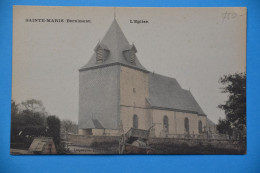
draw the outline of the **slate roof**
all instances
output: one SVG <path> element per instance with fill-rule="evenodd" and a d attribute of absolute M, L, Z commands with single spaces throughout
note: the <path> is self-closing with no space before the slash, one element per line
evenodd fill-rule
<path fill-rule="evenodd" d="M 139 70 L 146 71 L 147 71 L 140 63 L 137 57 L 136 56 L 135 62 L 134 64 L 127 61 L 123 55 L 123 51 L 128 50 L 132 47 L 131 46 L 127 40 L 119 25 L 116 20 L 115 18 L 107 32 L 99 44 L 103 47 L 109 50 L 109 54 L 105 61 L 102 63 L 96 63 L 96 53 L 94 52 L 91 58 L 88 63 L 79 69 L 79 71 L 81 71 L 104 66 L 115 64 L 119 64 L 134 68 Z"/>
<path fill-rule="evenodd" d="M 87 121 L 85 126 L 92 129 L 104 129 L 103 125 L 99 122 L 100 121 L 96 119 L 92 119 Z"/>
<path fill-rule="evenodd" d="M 201 115 L 205 115 L 205 114 L 193 96 L 190 91 L 181 88 L 179 84 L 176 79 L 168 77 L 153 73 L 149 73 L 149 98 L 147 98 L 148 103 L 149 103 L 152 108 L 163 109 L 174 110 L 186 112 L 197 113 Z"/>

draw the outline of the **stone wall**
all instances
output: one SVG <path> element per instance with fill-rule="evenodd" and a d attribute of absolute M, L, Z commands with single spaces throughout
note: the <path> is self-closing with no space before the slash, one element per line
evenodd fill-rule
<path fill-rule="evenodd" d="M 113 143 L 118 144 L 119 138 L 119 136 L 91 136 L 79 135 L 75 135 L 69 134 L 68 137 L 68 142 L 72 143 L 74 145 L 82 146 L 86 146 L 93 147 L 93 145 L 101 143 L 104 144 L 109 143 Z"/>
<path fill-rule="evenodd" d="M 120 118 L 125 133 L 131 128 L 133 127 L 133 116 L 137 114 L 138 120 L 138 128 L 147 130 L 151 126 L 150 111 L 151 110 L 147 109 L 147 105 L 146 98 L 148 98 L 148 78 L 147 73 L 126 67 L 122 66 L 120 68 Z"/>
<path fill-rule="evenodd" d="M 147 73 L 130 68 L 122 66 L 120 68 L 120 105 L 135 107 L 139 107 L 146 108 L 146 98 L 148 98 L 148 78 Z"/>
<path fill-rule="evenodd" d="M 232 140 L 228 140 L 204 139 L 184 139 L 164 138 L 149 138 L 148 142 L 151 148 L 155 149 L 155 154 L 246 154 L 246 145 L 245 141 Z"/>

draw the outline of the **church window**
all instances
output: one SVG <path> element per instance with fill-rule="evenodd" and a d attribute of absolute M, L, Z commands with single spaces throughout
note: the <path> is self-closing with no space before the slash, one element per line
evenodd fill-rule
<path fill-rule="evenodd" d="M 189 119 L 187 118 L 185 118 L 184 122 L 185 132 L 189 133 Z"/>
<path fill-rule="evenodd" d="M 133 118 L 133 127 L 134 129 L 138 129 L 138 119 L 137 115 L 134 115 Z"/>
<path fill-rule="evenodd" d="M 166 131 L 167 133 L 169 130 L 169 126 L 168 117 L 166 116 L 164 116 L 163 121 L 163 127 Z"/>
<path fill-rule="evenodd" d="M 202 124 L 201 120 L 199 120 L 198 125 L 199 134 L 200 133 L 202 133 Z"/>

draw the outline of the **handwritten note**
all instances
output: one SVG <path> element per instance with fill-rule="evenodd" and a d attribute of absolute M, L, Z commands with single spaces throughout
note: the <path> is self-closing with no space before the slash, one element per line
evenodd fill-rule
<path fill-rule="evenodd" d="M 229 20 L 235 19 L 238 15 L 237 13 L 233 12 L 227 12 L 227 11 L 224 13 L 222 13 L 222 22 L 226 22 L 224 21 Z"/>

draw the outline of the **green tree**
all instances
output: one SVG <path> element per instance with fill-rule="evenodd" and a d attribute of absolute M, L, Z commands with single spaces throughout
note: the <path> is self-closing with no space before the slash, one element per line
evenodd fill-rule
<path fill-rule="evenodd" d="M 12 127 L 16 124 L 18 117 L 20 113 L 19 106 L 19 104 L 15 104 L 17 103 L 13 100 L 11 100 L 11 123 Z"/>
<path fill-rule="evenodd" d="M 11 100 L 11 116 L 14 117 L 18 115 L 19 111 L 19 104 L 15 104 L 17 103 L 13 100 Z"/>
<path fill-rule="evenodd" d="M 60 119 L 57 117 L 53 115 L 52 116 L 48 116 L 47 119 L 47 136 L 52 137 L 53 137 L 54 143 L 55 141 L 56 146 L 59 146 L 60 142 Z"/>
<path fill-rule="evenodd" d="M 217 127 L 216 127 L 219 133 L 224 134 L 228 134 L 229 136 L 232 135 L 232 128 L 231 130 L 230 122 L 225 119 L 220 119 L 219 118 L 218 123 Z"/>
<path fill-rule="evenodd" d="M 225 86 L 220 89 L 222 89 L 222 93 L 226 93 L 228 94 L 228 98 L 225 104 L 221 104 L 217 107 L 225 111 L 226 119 L 224 120 L 220 120 L 218 125 L 217 126 L 218 129 L 220 133 L 225 133 L 231 129 L 236 129 L 243 133 L 245 132 L 246 124 L 246 73 L 236 73 L 234 74 L 224 75 L 224 76 L 220 78 L 219 82 Z M 246 134 L 241 134 L 244 135 Z"/>
<path fill-rule="evenodd" d="M 11 148 L 13 144 L 17 148 L 28 148 L 30 145 L 34 137 L 43 136 L 47 135 L 46 134 L 46 118 L 45 113 L 46 115 L 45 109 L 41 101 L 39 101 L 32 99 L 33 100 L 28 100 L 23 102 L 20 104 L 16 104 L 16 102 L 12 100 L 11 105 Z M 15 145 L 18 144 L 20 145 Z"/>

